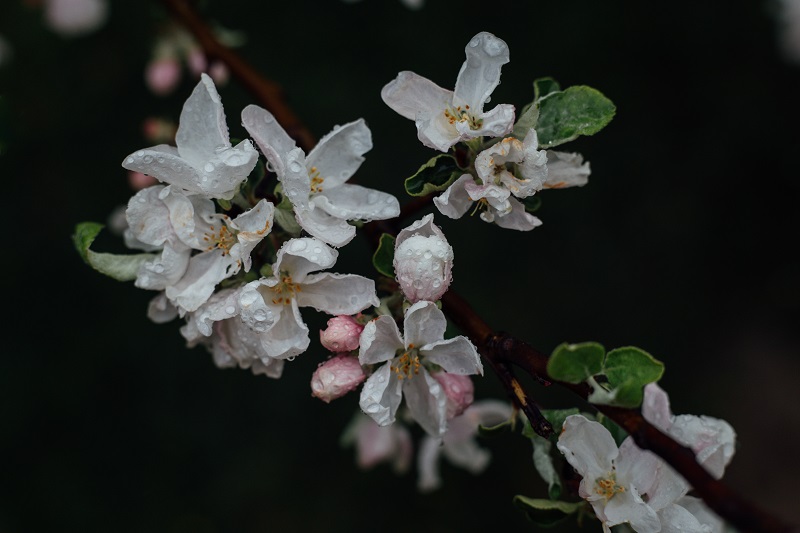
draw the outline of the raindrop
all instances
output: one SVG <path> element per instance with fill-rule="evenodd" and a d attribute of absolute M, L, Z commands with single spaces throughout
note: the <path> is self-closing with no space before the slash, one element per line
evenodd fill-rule
<path fill-rule="evenodd" d="M 210 162 L 209 162 L 205 164 L 204 169 L 207 172 L 213 172 L 215 168 L 213 164 Z"/>
<path fill-rule="evenodd" d="M 246 307 L 252 305 L 257 299 L 257 293 L 254 291 L 244 293 L 240 298 L 241 305 Z"/>
<path fill-rule="evenodd" d="M 164 267 L 162 264 L 158 263 L 153 266 L 153 270 L 157 273 L 160 274 L 164 272 Z"/>
<path fill-rule="evenodd" d="M 268 124 L 273 123 L 275 120 L 274 116 L 268 113 L 264 115 L 264 122 Z"/>
<path fill-rule="evenodd" d="M 150 155 L 146 155 L 143 159 L 144 164 L 148 164 L 152 163 L 153 159 L 154 158 Z"/>
<path fill-rule="evenodd" d="M 290 361 L 290 362 L 295 360 L 296 358 L 296 356 L 291 356 L 286 358 L 288 359 L 286 360 Z"/>
<path fill-rule="evenodd" d="M 233 306 L 228 306 L 227 308 L 226 306 L 225 312 L 228 314 L 234 314 L 236 310 L 237 309 Z"/>
<path fill-rule="evenodd" d="M 304 250 L 307 246 L 306 242 L 302 240 L 294 240 L 293 242 L 292 240 L 291 248 L 290 246 L 291 251 L 298 252 Z"/>
<path fill-rule="evenodd" d="M 289 167 L 291 171 L 296 172 L 300 172 L 302 169 L 302 165 L 297 161 L 294 160 L 289 163 Z"/>
<path fill-rule="evenodd" d="M 166 160 L 162 157 L 159 157 L 158 160 L 159 163 L 163 164 L 165 161 Z"/>
<path fill-rule="evenodd" d="M 313 255 L 309 258 L 310 260 L 310 261 L 314 262 L 318 261 L 319 257 L 318 255 Z"/>
<path fill-rule="evenodd" d="M 320 254 L 322 251 L 322 249 L 318 247 L 315 247 L 313 250 L 314 253 L 316 254 Z"/>
<path fill-rule="evenodd" d="M 376 413 L 380 410 L 380 406 L 377 404 L 371 404 L 366 408 L 366 412 L 371 413 Z"/>
<path fill-rule="evenodd" d="M 140 157 L 144 156 L 145 152 L 142 150 L 136 152 L 136 155 Z"/>
<path fill-rule="evenodd" d="M 128 157 L 126 161 L 129 164 L 133 164 L 135 161 L 136 160 L 132 157 Z"/>

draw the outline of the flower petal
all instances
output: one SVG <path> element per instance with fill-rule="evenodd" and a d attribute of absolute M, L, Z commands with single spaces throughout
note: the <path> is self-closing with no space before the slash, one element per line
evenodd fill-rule
<path fill-rule="evenodd" d="M 649 383 L 644 388 L 644 398 L 642 408 L 642 414 L 645 419 L 662 431 L 666 432 L 672 423 L 673 415 L 670 409 L 669 397 L 665 391 L 655 383 Z"/>
<path fill-rule="evenodd" d="M 663 463 L 657 456 L 650 452 L 638 448 L 631 437 L 627 437 L 620 446 L 618 455 L 615 464 L 620 481 L 625 484 L 630 484 L 636 487 L 639 494 L 647 494 L 652 496 L 652 491 L 658 482 L 658 474 Z"/>
<path fill-rule="evenodd" d="M 371 134 L 363 119 L 358 120 L 341 126 L 334 127 L 333 131 L 323 137 L 306 157 L 307 169 L 315 168 L 319 175 L 324 180 L 321 185 L 325 189 L 333 188 L 346 182 L 357 170 L 364 161 L 363 154 L 373 148 Z"/>
<path fill-rule="evenodd" d="M 303 353 L 308 347 L 310 343 L 309 330 L 303 321 L 296 303 L 293 299 L 290 305 L 284 305 L 275 323 L 263 333 L 259 335 L 262 346 L 269 357 L 279 359 L 291 358 Z"/>
<path fill-rule="evenodd" d="M 363 365 L 380 363 L 394 358 L 398 350 L 402 350 L 405 348 L 398 328 L 394 320 L 390 316 L 382 315 L 366 324 L 360 338 L 359 362 Z"/>
<path fill-rule="evenodd" d="M 674 417 L 672 425 L 667 432 L 680 442 L 692 448 L 696 455 L 697 461 L 707 469 L 715 478 L 720 479 L 723 475 L 726 467 L 730 462 L 735 452 L 735 446 L 736 434 L 730 424 L 723 420 L 707 416 L 679 415 Z"/>
<path fill-rule="evenodd" d="M 313 274 L 307 277 L 295 297 L 299 306 L 304 307 L 308 306 L 332 315 L 353 315 L 371 306 L 378 306 L 380 302 L 376 294 L 374 280 L 354 274 L 336 274 L 327 273 Z"/>
<path fill-rule="evenodd" d="M 177 150 L 180 156 L 196 168 L 201 168 L 202 164 L 219 148 L 227 148 L 231 147 L 223 108 L 220 97 L 212 80 L 207 74 L 201 74 L 201 79 L 184 105 L 181 114 L 176 137 Z"/>
<path fill-rule="evenodd" d="M 356 234 L 356 228 L 345 221 L 329 214 L 322 209 L 305 210 L 303 209 L 295 209 L 295 216 L 299 225 L 310 234 L 324 242 L 336 247 L 341 247 L 350 242 Z"/>
<path fill-rule="evenodd" d="M 641 499 L 634 486 L 628 490 L 615 494 L 606 504 L 604 510 L 607 525 L 612 526 L 628 522 L 637 533 L 657 533 L 661 527 L 661 523 L 655 511 L 646 503 Z"/>
<path fill-rule="evenodd" d="M 466 60 L 460 70 L 455 86 L 453 102 L 455 106 L 464 106 L 469 105 L 473 113 L 480 113 L 487 99 L 500 82 L 500 73 L 502 65 L 509 62 L 509 49 L 505 42 L 488 32 L 481 32 L 473 37 L 465 48 Z"/>
<path fill-rule="evenodd" d="M 483 375 L 483 369 L 478 352 L 473 344 L 465 336 L 459 336 L 452 339 L 442 340 L 422 346 L 419 353 L 425 356 L 425 360 L 436 364 L 444 368 L 447 372 L 459 375 L 469 375 L 478 374 Z"/>
<path fill-rule="evenodd" d="M 410 347 L 422 348 L 425 346 L 442 340 L 446 328 L 447 322 L 443 312 L 437 308 L 435 303 L 427 301 L 421 301 L 414 304 L 406 310 L 404 322 L 404 332 L 405 346 Z"/>
<path fill-rule="evenodd" d="M 344 184 L 330 189 L 326 189 L 313 197 L 312 201 L 316 207 L 339 219 L 348 220 L 362 220 L 368 222 L 374 220 L 384 220 L 396 217 L 400 214 L 399 202 L 396 197 L 390 194 L 356 185 Z"/>
<path fill-rule="evenodd" d="M 509 201 L 512 207 L 511 212 L 502 217 L 498 217 L 493 221 L 499 226 L 508 229 L 512 229 L 520 231 L 529 231 L 543 224 L 540 219 L 526 212 L 524 206 L 516 199 L 510 196 Z"/>
<path fill-rule="evenodd" d="M 396 413 L 402 398 L 402 384 L 395 374 L 391 372 L 390 364 L 386 363 L 376 370 L 367 380 L 362 389 L 359 402 L 360 408 L 380 426 L 387 426 L 395 421 Z"/>
<path fill-rule="evenodd" d="M 442 439 L 425 435 L 422 439 L 418 452 L 417 463 L 418 473 L 417 488 L 422 492 L 430 492 L 439 488 L 442 483 L 439 471 L 439 460 L 442 450 Z"/>
<path fill-rule="evenodd" d="M 303 283 L 308 273 L 332 267 L 337 260 L 338 252 L 319 240 L 305 237 L 307 238 L 295 238 L 285 242 L 278 251 L 276 262 L 273 268 L 275 277 L 284 271 L 291 276 L 293 283 Z"/>
<path fill-rule="evenodd" d="M 609 431 L 601 424 L 587 419 L 581 415 L 571 415 L 565 419 L 562 431 L 557 442 L 557 446 L 566 459 L 584 479 L 581 483 L 582 490 L 587 486 L 592 486 L 595 480 L 611 471 L 613 467 L 612 461 L 617 457 L 619 451 L 615 442 Z M 581 495 L 586 498 L 585 493 Z"/>
<path fill-rule="evenodd" d="M 590 166 L 588 162 L 583 163 L 583 158 L 581 154 L 575 153 L 560 152 L 547 150 L 548 179 L 544 182 L 544 188 L 562 188 L 576 186 L 582 186 L 588 183 L 588 178 L 590 174 Z"/>
<path fill-rule="evenodd" d="M 231 256 L 241 260 L 245 271 L 249 271 L 251 264 L 251 252 L 255 247 L 269 232 L 272 226 L 274 210 L 274 205 L 263 198 L 251 209 L 241 214 L 232 221 L 231 226 L 238 231 L 237 236 L 237 242 L 230 250 Z"/>
<path fill-rule="evenodd" d="M 443 388 L 424 368 L 419 373 L 402 381 L 403 392 L 407 406 L 411 415 L 428 434 L 435 437 L 443 436 L 447 426 L 446 413 L 447 398 Z"/>
<path fill-rule="evenodd" d="M 271 113 L 260 107 L 252 104 L 244 108 L 241 115 L 242 124 L 254 140 L 261 151 L 280 177 L 284 174 L 287 154 L 296 148 L 296 143 L 279 124 Z"/>
<path fill-rule="evenodd" d="M 239 266 L 236 261 L 228 255 L 223 255 L 220 250 L 213 250 L 192 256 L 185 273 L 178 282 L 166 288 L 166 295 L 176 306 L 188 312 L 196 311 L 212 294 L 217 283 L 239 271 Z"/>
<path fill-rule="evenodd" d="M 682 506 L 673 504 L 662 510 L 658 514 L 661 524 L 660 533 L 710 533 L 708 529 L 688 510 Z"/>
<path fill-rule="evenodd" d="M 382 88 L 381 97 L 388 106 L 403 117 L 416 121 L 420 115 L 428 117 L 443 113 L 445 109 L 452 104 L 453 92 L 440 87 L 430 80 L 409 71 L 401 71 L 395 79 Z"/>
<path fill-rule="evenodd" d="M 432 200 L 440 212 L 446 216 L 453 219 L 457 219 L 464 215 L 474 203 L 465 188 L 466 184 L 474 181 L 473 177 L 469 174 L 464 174 L 449 186 L 444 193 Z"/>

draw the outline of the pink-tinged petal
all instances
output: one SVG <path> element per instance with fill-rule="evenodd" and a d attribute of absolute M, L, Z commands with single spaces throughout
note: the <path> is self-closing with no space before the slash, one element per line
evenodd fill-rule
<path fill-rule="evenodd" d="M 405 348 L 397 326 L 394 320 L 388 316 L 382 315 L 371 321 L 366 324 L 360 338 L 359 360 L 362 365 L 375 364 L 393 359 L 397 355 L 397 351 Z"/>
<path fill-rule="evenodd" d="M 356 321 L 353 317 L 345 315 L 339 315 L 328 320 L 326 329 L 320 331 L 320 341 L 323 347 L 336 353 L 341 352 L 348 352 L 359 348 L 360 336 L 365 326 Z"/>
<path fill-rule="evenodd" d="M 404 322 L 404 334 L 405 344 L 407 347 L 422 348 L 428 345 L 442 340 L 446 328 L 447 322 L 443 312 L 437 308 L 435 303 L 427 301 L 421 301 L 414 304 L 406 310 Z"/>
<path fill-rule="evenodd" d="M 627 437 L 620 446 L 618 456 L 615 462 L 619 482 L 625 485 L 634 485 L 640 494 L 650 494 L 658 481 L 658 474 L 663 463 L 657 456 L 650 452 L 642 450 L 635 445 L 632 437 Z"/>
<path fill-rule="evenodd" d="M 486 450 L 480 447 L 473 438 L 460 440 L 451 440 L 447 438 L 448 433 L 444 434 L 444 447 L 443 451 L 445 456 L 451 463 L 468 471 L 473 474 L 478 474 L 484 471 L 490 462 L 491 454 Z"/>
<path fill-rule="evenodd" d="M 439 488 L 442 483 L 439 471 L 439 461 L 442 451 L 442 439 L 425 435 L 422 439 L 418 453 L 417 461 L 418 475 L 417 486 L 418 490 L 424 493 L 433 491 Z"/>
<path fill-rule="evenodd" d="M 465 336 L 459 336 L 448 340 L 440 340 L 420 347 L 420 354 L 424 355 L 426 360 L 440 366 L 450 373 L 460 375 L 471 375 L 478 374 L 483 375 L 483 368 L 475 346 Z"/>
<path fill-rule="evenodd" d="M 599 423 L 587 419 L 581 415 L 571 415 L 565 419 L 562 431 L 558 440 L 557 446 L 566 459 L 584 479 L 581 484 L 582 488 L 593 486 L 595 480 L 599 477 L 608 475 L 613 467 L 613 461 L 617 456 L 619 451 L 615 442 L 609 431 Z M 586 497 L 590 491 L 581 496 Z"/>
<path fill-rule="evenodd" d="M 453 219 L 457 219 L 464 215 L 474 203 L 465 189 L 466 183 L 474 183 L 474 180 L 470 174 L 464 174 L 449 186 L 444 193 L 439 196 L 434 198 L 433 201 L 439 211 L 446 216 Z"/>
<path fill-rule="evenodd" d="M 271 378 L 276 379 L 281 378 L 285 362 L 281 359 L 265 358 L 267 359 L 258 359 L 252 360 L 249 367 L 254 375 L 265 375 Z"/>
<path fill-rule="evenodd" d="M 241 112 L 242 124 L 254 140 L 261 151 L 273 167 L 278 175 L 282 176 L 284 172 L 285 159 L 288 153 L 296 148 L 296 143 L 279 124 L 271 113 L 262 108 L 255 105 L 249 105 Z"/>
<path fill-rule="evenodd" d="M 296 238 L 283 243 L 277 254 L 277 259 L 273 269 L 275 277 L 284 272 L 291 276 L 293 283 L 303 283 L 308 273 L 329 268 L 335 264 L 338 256 L 338 252 L 324 243 L 314 238 Z"/>
<path fill-rule="evenodd" d="M 431 116 L 444 113 L 444 110 L 452 104 L 453 92 L 440 87 L 428 79 L 409 71 L 403 71 L 391 82 L 382 88 L 381 97 L 385 103 L 396 112 L 407 119 L 416 120 L 420 115 Z"/>
<path fill-rule="evenodd" d="M 529 231 L 543 224 L 540 219 L 526 212 L 524 206 L 516 198 L 510 197 L 509 201 L 512 207 L 511 211 L 507 215 L 495 218 L 494 222 L 499 226 L 508 229 L 512 229 L 520 231 Z"/>
<path fill-rule="evenodd" d="M 467 376 L 455 374 L 447 372 L 438 372 L 431 374 L 442 387 L 447 397 L 447 419 L 450 420 L 460 416 L 474 402 L 474 385 L 471 379 Z M 448 429 L 448 434 L 452 429 L 452 423 Z"/>
<path fill-rule="evenodd" d="M 473 37 L 465 48 L 466 60 L 460 70 L 455 86 L 453 102 L 458 106 L 464 106 L 469 105 L 473 113 L 480 113 L 485 102 L 500 82 L 501 66 L 509 62 L 509 49 L 505 42 L 488 32 L 481 32 Z"/>
<path fill-rule="evenodd" d="M 323 190 L 336 187 L 347 181 L 357 170 L 364 161 L 363 154 L 372 148 L 371 132 L 362 118 L 342 126 L 337 126 L 329 133 L 322 138 L 306 157 L 307 167 L 312 174 L 315 170 L 323 180 L 321 184 Z"/>
<path fill-rule="evenodd" d="M 337 355 L 319 365 L 313 374 L 311 380 L 312 395 L 328 403 L 332 400 L 337 399 L 354 390 L 367 378 L 357 359 L 345 353 Z"/>
<path fill-rule="evenodd" d="M 604 510 L 607 525 L 612 526 L 624 523 L 630 523 L 631 527 L 638 533 L 656 533 L 660 531 L 661 524 L 655 511 L 646 503 L 641 499 L 634 486 L 627 490 L 615 494 L 606 504 Z"/>
<path fill-rule="evenodd" d="M 176 138 L 177 149 L 180 156 L 197 168 L 201 168 L 211 155 L 221 148 L 227 148 L 231 146 L 224 112 L 220 97 L 211 78 L 205 74 L 201 74 L 201 79 L 184 105 L 180 118 Z"/>
<path fill-rule="evenodd" d="M 406 404 L 413 419 L 431 436 L 438 437 L 443 435 L 447 426 L 446 410 L 447 398 L 442 388 L 434 378 L 423 368 L 419 373 L 401 381 Z"/>
<path fill-rule="evenodd" d="M 413 450 L 411 437 L 407 429 L 401 425 L 397 424 L 385 427 L 380 426 L 367 416 L 362 416 L 355 430 L 356 434 L 357 462 L 359 468 L 368 469 L 383 461 L 391 461 L 394 471 L 399 474 L 405 472 L 409 466 Z"/>
<path fill-rule="evenodd" d="M 332 315 L 355 314 L 371 306 L 378 306 L 380 302 L 376 295 L 374 280 L 353 274 L 339 274 L 325 273 L 309 275 L 305 280 L 295 296 L 298 305 L 302 307 L 312 307 L 318 310 Z"/>
<path fill-rule="evenodd" d="M 726 467 L 730 462 L 735 452 L 736 435 L 732 426 L 723 420 L 707 416 L 679 415 L 673 418 L 673 423 L 668 432 L 678 441 L 690 447 L 696 453 L 697 461 L 707 469 L 715 478 L 720 479 L 723 475 Z"/>
<path fill-rule="evenodd" d="M 378 368 L 367 380 L 362 389 L 359 402 L 360 408 L 380 426 L 386 426 L 395 422 L 396 413 L 402 398 L 402 383 L 392 371 L 388 363 Z"/>
<path fill-rule="evenodd" d="M 399 202 L 396 197 L 390 194 L 356 185 L 346 184 L 340 185 L 330 189 L 324 188 L 328 180 L 323 185 L 323 191 L 313 197 L 312 201 L 317 209 L 321 209 L 336 218 L 344 220 L 362 220 L 368 222 L 374 220 L 384 220 L 396 217 L 400 214 Z"/>
<path fill-rule="evenodd" d="M 322 209 L 305 210 L 301 209 L 296 209 L 295 214 L 298 224 L 310 234 L 330 245 L 336 247 L 340 247 L 350 242 L 356 234 L 356 228 L 345 221 L 329 214 Z"/>
<path fill-rule="evenodd" d="M 590 166 L 589 162 L 583 163 L 583 156 L 577 153 L 572 153 L 552 151 L 547 151 L 548 163 L 548 178 L 544 184 L 544 188 L 563 188 L 577 186 L 582 186 L 588 183 L 588 178 L 590 174 Z"/>
<path fill-rule="evenodd" d="M 670 404 L 668 395 L 660 386 L 655 383 L 649 383 L 644 388 L 644 398 L 642 406 L 642 414 L 645 419 L 662 431 L 666 432 L 672 424 L 673 415 L 670 409 Z"/>

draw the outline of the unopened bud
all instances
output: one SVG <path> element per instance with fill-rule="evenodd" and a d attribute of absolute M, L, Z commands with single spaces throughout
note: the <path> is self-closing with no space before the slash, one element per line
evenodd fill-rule
<path fill-rule="evenodd" d="M 462 414 L 474 401 L 474 384 L 469 376 L 443 372 L 439 372 L 432 375 L 442 387 L 447 398 L 447 419 L 451 419 Z"/>
<path fill-rule="evenodd" d="M 394 267 L 398 282 L 407 300 L 413 303 L 420 301 L 436 301 L 445 293 L 452 280 L 453 251 L 440 228 L 433 223 L 433 215 L 429 214 L 400 232 L 395 243 Z"/>
<path fill-rule="evenodd" d="M 147 86 L 154 94 L 162 96 L 168 94 L 176 88 L 181 76 L 181 68 L 179 62 L 173 56 L 152 60 L 147 66 L 145 72 L 145 79 Z"/>
<path fill-rule="evenodd" d="M 357 358 L 345 353 L 340 353 L 320 365 L 312 376 L 311 383 L 312 395 L 328 403 L 332 400 L 339 398 L 352 391 L 365 380 L 366 376 Z"/>
<path fill-rule="evenodd" d="M 360 336 L 365 327 L 350 316 L 341 315 L 329 319 L 327 323 L 327 329 L 320 331 L 320 341 L 325 348 L 335 353 L 342 352 L 347 352 L 358 348 Z"/>

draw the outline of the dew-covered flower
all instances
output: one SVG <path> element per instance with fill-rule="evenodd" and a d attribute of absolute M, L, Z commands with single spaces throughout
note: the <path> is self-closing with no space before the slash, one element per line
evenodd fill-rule
<path fill-rule="evenodd" d="M 163 144 L 140 150 L 127 156 L 121 165 L 126 169 L 144 173 L 188 192 L 200 194 L 212 198 L 231 199 L 255 166 L 259 155 L 248 139 L 233 147 L 230 142 L 221 99 L 210 77 L 204 74 L 184 105 L 176 135 L 176 148 Z"/>
<path fill-rule="evenodd" d="M 348 243 L 355 234 L 355 227 L 349 224 L 347 220 L 383 220 L 396 217 L 400 214 L 399 201 L 390 194 L 357 185 L 346 183 L 361 165 L 364 160 L 363 154 L 372 148 L 371 132 L 362 119 L 335 128 L 321 139 L 308 155 L 303 152 L 269 112 L 255 105 L 249 105 L 242 113 L 243 125 L 254 139 L 281 181 L 284 192 L 292 203 L 297 221 L 301 227 L 313 236 L 335 247 L 340 247 Z"/>
<path fill-rule="evenodd" d="M 311 383 L 312 395 L 328 403 L 332 400 L 337 399 L 354 390 L 365 380 L 366 376 L 357 358 L 347 353 L 339 353 L 318 366 L 312 376 Z"/>
<path fill-rule="evenodd" d="M 494 426 L 511 418 L 513 410 L 509 404 L 496 400 L 482 400 L 469 407 L 460 415 L 450 420 L 447 430 L 440 439 L 426 434 L 421 443 L 417 461 L 418 471 L 418 489 L 427 493 L 440 487 L 439 460 L 442 455 L 451 463 L 476 475 L 485 470 L 490 460 L 490 453 L 479 446 L 476 440 L 479 426 Z"/>
<path fill-rule="evenodd" d="M 368 323 L 362 333 L 359 359 L 362 365 L 376 365 L 384 363 L 373 372 L 361 389 L 360 408 L 381 426 L 392 424 L 395 420 L 397 410 L 404 395 L 410 414 L 429 435 L 441 436 L 447 428 L 447 396 L 443 388 L 430 372 L 429 367 L 461 375 L 482 374 L 483 370 L 478 353 L 470 341 L 464 335 L 443 341 L 446 325 L 446 318 L 433 302 L 419 301 L 405 311 L 404 332 L 402 336 L 395 322 L 390 316 L 383 315 Z"/>
<path fill-rule="evenodd" d="M 345 315 L 332 317 L 328 320 L 326 329 L 320 331 L 320 339 L 322 346 L 335 353 L 356 350 L 359 346 L 359 339 L 364 326 L 352 317 Z"/>
<path fill-rule="evenodd" d="M 126 240 L 130 247 L 146 248 L 140 243 L 162 249 L 160 256 L 142 264 L 135 283 L 137 287 L 153 290 L 166 290 L 166 296 L 181 312 L 194 311 L 210 297 L 219 282 L 236 274 L 243 268 L 248 271 L 251 265 L 250 253 L 271 229 L 274 206 L 263 198 L 256 206 L 233 219 L 224 214 L 216 213 L 213 202 L 201 196 L 187 195 L 172 186 L 157 185 L 140 191 L 130 200 L 126 214 L 128 225 Z M 200 251 L 193 256 L 193 250 Z"/>
<path fill-rule="evenodd" d="M 444 294 L 452 281 L 453 251 L 440 228 L 433 223 L 433 215 L 429 214 L 399 232 L 395 243 L 394 266 L 397 280 L 407 300 L 413 303 L 424 300 L 436 301 Z"/>
<path fill-rule="evenodd" d="M 501 104 L 486 113 L 483 108 L 490 98 L 491 93 L 500 82 L 501 66 L 509 61 L 509 51 L 505 42 L 490 33 L 482 32 L 473 37 L 465 48 L 466 59 L 459 72 L 454 91 L 441 88 L 428 79 L 409 71 L 400 72 L 396 78 L 382 89 L 381 96 L 385 103 L 402 116 L 415 121 L 420 141 L 426 146 L 446 153 L 457 142 L 483 136 L 498 137 L 507 134 L 513 127 L 515 113 L 513 105 Z"/>
<path fill-rule="evenodd" d="M 353 274 L 313 273 L 334 266 L 339 253 L 319 240 L 312 238 L 296 238 L 285 242 L 278 252 L 276 261 L 272 267 L 272 276 L 251 282 L 244 286 L 239 297 L 242 320 L 256 332 L 263 333 L 259 337 L 263 350 L 270 358 L 287 359 L 303 353 L 310 343 L 309 330 L 300 315 L 299 307 L 311 307 L 331 315 L 350 315 L 358 313 L 371 305 L 375 306 L 379 304 L 373 280 Z"/>

